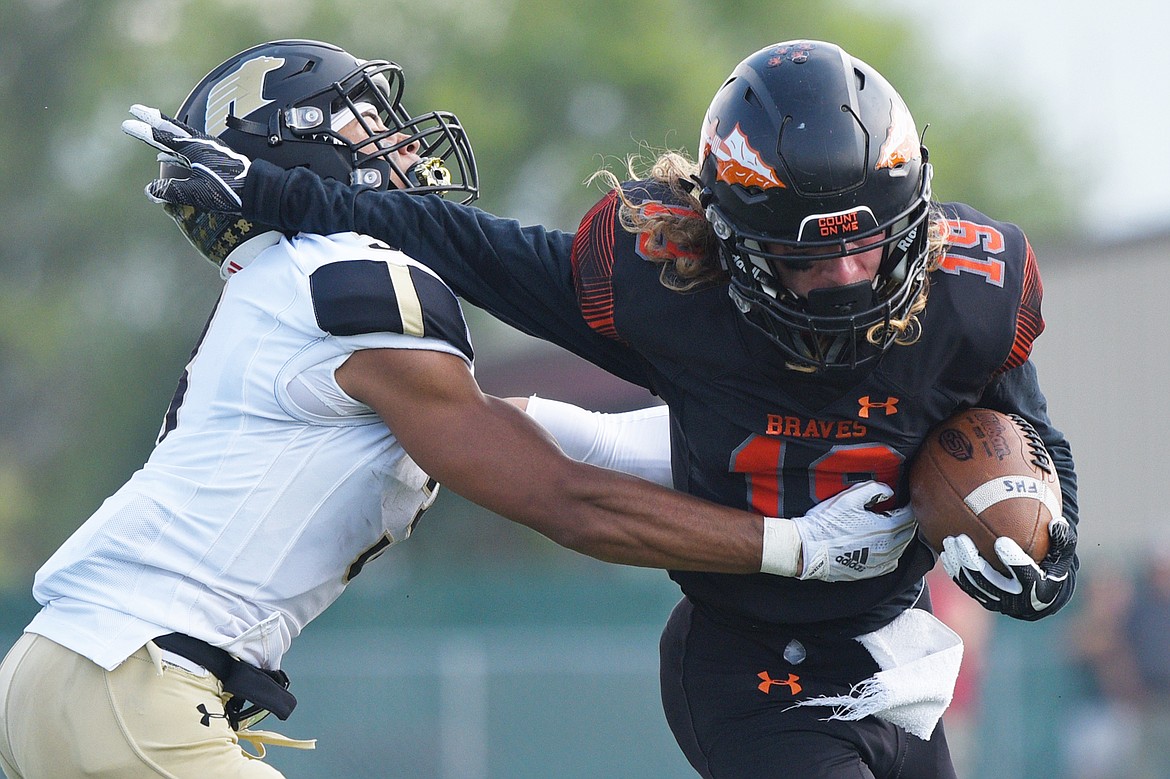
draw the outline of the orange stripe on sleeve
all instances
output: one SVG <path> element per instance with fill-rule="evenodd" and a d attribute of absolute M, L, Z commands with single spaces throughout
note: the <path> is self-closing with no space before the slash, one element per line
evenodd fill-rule
<path fill-rule="evenodd" d="M 1041 312 L 1041 305 L 1043 293 L 1043 286 L 1033 249 L 1025 238 L 1026 256 L 1020 304 L 1017 320 L 1015 339 L 1008 359 L 999 372 L 1005 372 L 1021 365 L 1028 359 L 1035 339 L 1043 332 L 1045 324 Z"/>

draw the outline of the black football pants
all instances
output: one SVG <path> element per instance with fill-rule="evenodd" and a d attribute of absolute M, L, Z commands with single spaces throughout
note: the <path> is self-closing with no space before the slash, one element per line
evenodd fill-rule
<path fill-rule="evenodd" d="M 662 635 L 660 645 L 662 698 L 666 717 L 678 743 L 695 770 L 706 779 L 955 779 L 954 772 L 941 721 L 927 742 L 894 725 L 871 716 L 855 722 L 826 720 L 833 709 L 819 706 L 792 708 L 794 702 L 812 697 L 847 694 L 853 685 L 880 670 L 864 647 L 853 638 L 816 639 L 805 636 L 783 656 L 795 636 L 719 624 L 685 598 L 674 609 Z"/>

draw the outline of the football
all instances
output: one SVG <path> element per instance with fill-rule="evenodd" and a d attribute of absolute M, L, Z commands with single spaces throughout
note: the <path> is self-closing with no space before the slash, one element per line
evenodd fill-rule
<path fill-rule="evenodd" d="M 941 552 L 943 538 L 965 533 L 976 545 L 986 561 L 1007 574 L 994 551 L 994 541 L 1001 536 L 1011 537 L 1038 563 L 1046 556 L 1049 544 L 1048 525 L 1051 518 L 1061 516 L 1062 497 L 1054 465 L 1040 437 L 1024 419 L 983 408 L 972 408 L 959 412 L 932 429 L 911 462 L 910 478 L 911 506 L 923 537 L 936 552 Z"/>

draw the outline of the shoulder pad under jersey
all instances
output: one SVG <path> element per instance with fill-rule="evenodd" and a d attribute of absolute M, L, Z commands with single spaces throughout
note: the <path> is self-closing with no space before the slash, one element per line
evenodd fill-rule
<path fill-rule="evenodd" d="M 622 213 L 622 208 L 636 208 L 648 216 L 661 211 L 670 211 L 681 217 L 702 218 L 692 204 L 683 201 L 666 184 L 656 181 L 631 181 L 623 184 L 620 192 L 612 190 L 593 206 L 581 221 L 572 246 L 571 261 L 574 283 L 583 316 L 594 330 L 608 337 L 621 340 L 614 327 L 614 290 L 615 266 L 634 259 L 653 268 L 653 273 L 643 277 L 638 273 L 643 282 L 658 285 L 657 278 L 663 263 L 674 257 L 695 255 L 691 249 L 669 241 L 662 236 L 644 232 L 631 232 Z"/>
<path fill-rule="evenodd" d="M 960 203 L 950 203 L 943 205 L 949 228 L 948 247 L 934 274 L 937 281 L 950 277 L 951 283 L 962 286 L 961 296 L 968 311 L 982 311 L 989 317 L 1010 317 L 1014 324 L 1011 348 L 1000 371 L 1017 367 L 1027 360 L 1034 341 L 1044 329 L 1041 307 L 1043 288 L 1035 255 L 1023 231 L 1016 225 L 991 219 L 973 208 Z"/>
<path fill-rule="evenodd" d="M 464 317 L 458 300 L 444 282 L 425 269 L 412 263 L 392 260 L 357 259 L 327 263 L 312 271 L 309 279 L 315 317 L 320 330 L 335 336 L 350 336 L 382 332 L 440 339 L 458 348 L 470 362 L 473 353 Z"/>

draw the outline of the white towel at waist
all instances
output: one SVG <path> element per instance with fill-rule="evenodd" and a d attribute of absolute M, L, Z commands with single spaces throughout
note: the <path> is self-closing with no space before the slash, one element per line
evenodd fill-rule
<path fill-rule="evenodd" d="M 930 613 L 920 609 L 908 609 L 883 628 L 856 638 L 871 653 L 881 670 L 873 676 L 855 685 L 848 695 L 818 697 L 795 704 L 799 706 L 832 706 L 836 709 L 828 719 L 857 720 L 872 715 L 892 723 L 925 740 L 929 739 L 952 698 L 962 656 L 962 640 L 957 634 Z"/>

